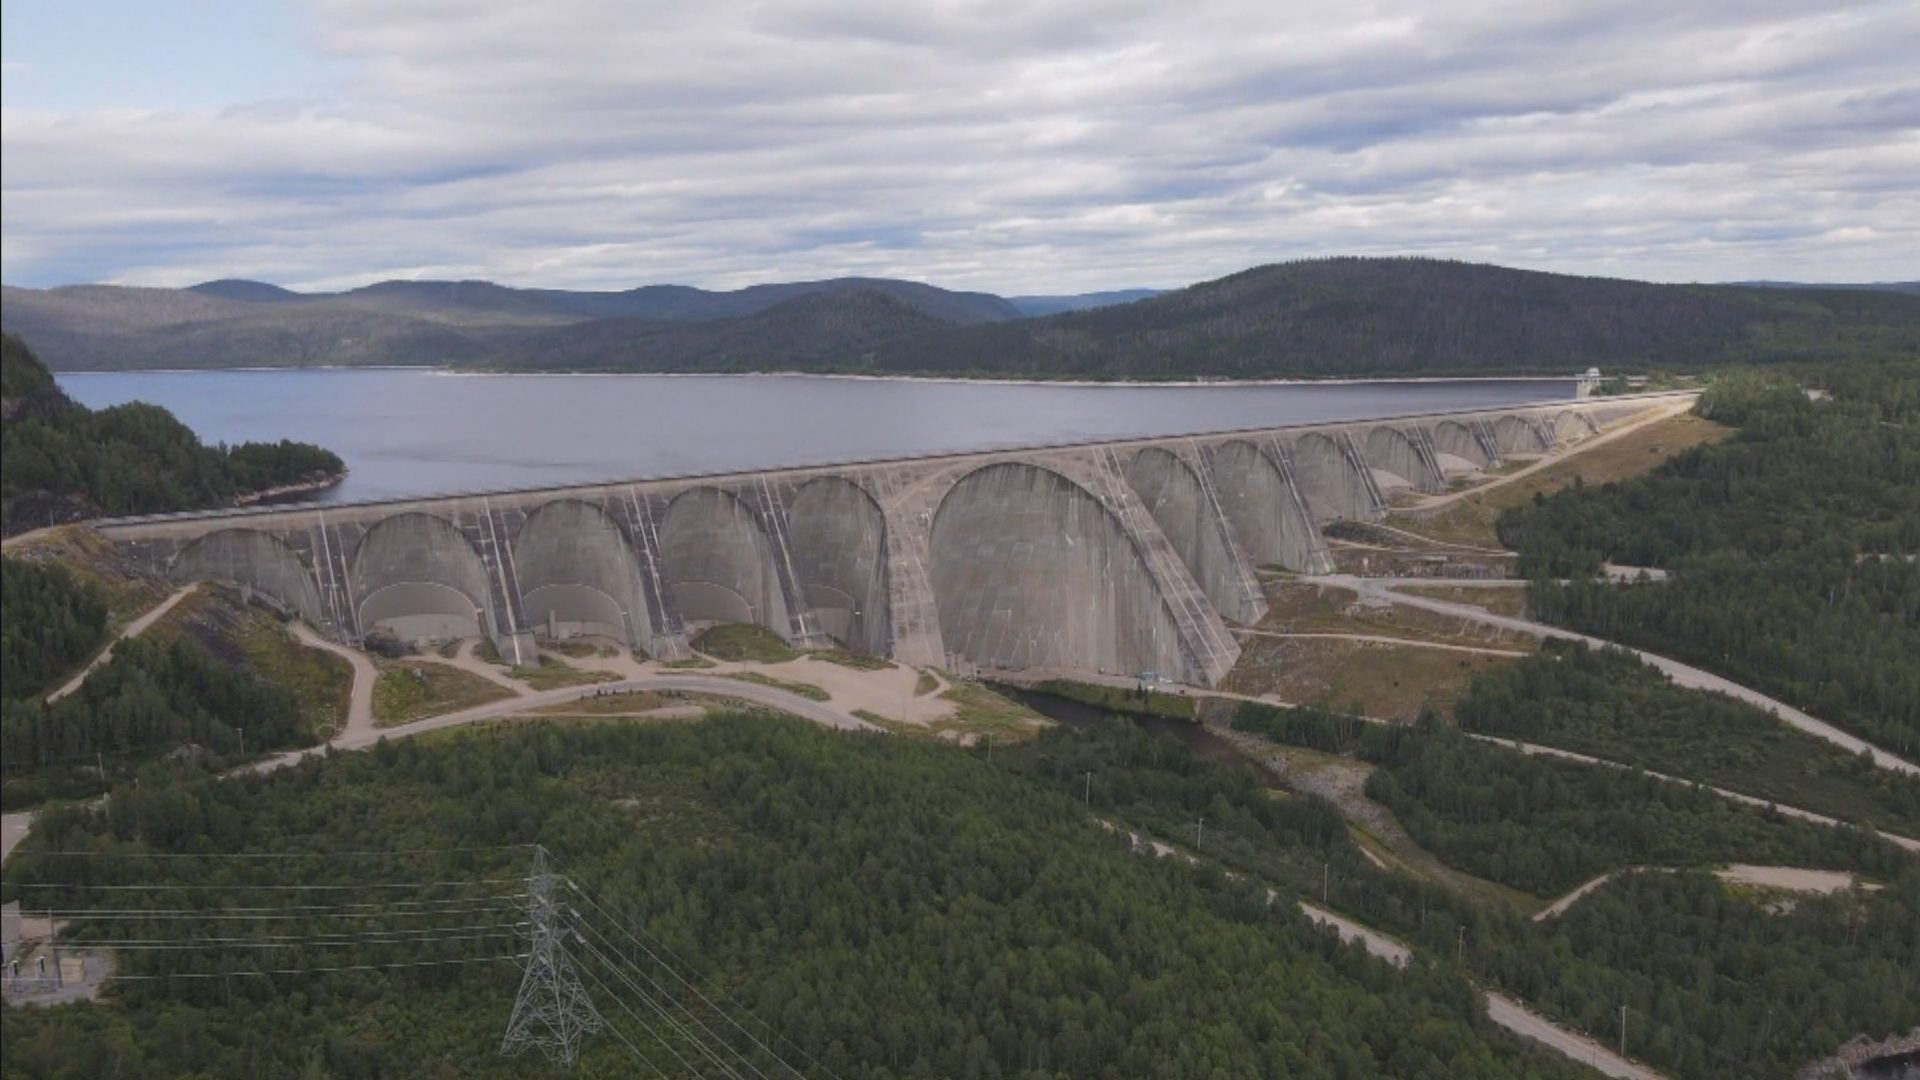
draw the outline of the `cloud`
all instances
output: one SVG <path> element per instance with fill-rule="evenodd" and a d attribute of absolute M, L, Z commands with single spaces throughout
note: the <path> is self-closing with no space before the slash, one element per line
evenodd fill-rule
<path fill-rule="evenodd" d="M 1178 284 L 1277 259 L 1328 253 L 1426 253 L 1554 269 L 1686 280 L 1909 277 L 1920 242 L 1920 83 L 1902 46 L 1920 37 L 1920 9 L 1901 4 L 1604 3 L 1475 5 L 1069 2 L 646 4 L 593 0 L 522 6 L 427 0 L 333 0 L 314 9 L 315 47 L 356 76 L 327 97 L 194 109 L 3 110 L 6 279 L 20 285 L 97 279 L 172 285 L 231 274 L 326 288 L 397 276 L 479 277 L 519 284 L 613 288 L 666 280 L 725 287 L 778 278 L 880 273 L 1013 293 Z"/>

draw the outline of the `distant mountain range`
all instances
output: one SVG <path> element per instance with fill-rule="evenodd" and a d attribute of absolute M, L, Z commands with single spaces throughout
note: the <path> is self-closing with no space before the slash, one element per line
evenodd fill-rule
<path fill-rule="evenodd" d="M 1920 355 L 1920 296 L 1904 286 L 1671 285 L 1543 273 L 1437 260 L 1341 258 L 1268 265 L 1179 290 L 1006 298 L 890 279 L 853 278 L 762 285 L 723 293 L 673 285 L 606 293 L 512 288 L 486 282 L 392 281 L 337 293 L 298 293 L 258 281 L 221 280 L 179 290 L 79 285 L 45 290 L 6 287 L 0 297 L 0 324 L 24 336 L 55 370 L 397 364 L 508 370 L 651 371 L 818 371 L 1098 378 L 1160 378 L 1565 372 L 1587 367 L 1685 369 L 1738 360 L 1784 360 L 1846 355 Z"/>

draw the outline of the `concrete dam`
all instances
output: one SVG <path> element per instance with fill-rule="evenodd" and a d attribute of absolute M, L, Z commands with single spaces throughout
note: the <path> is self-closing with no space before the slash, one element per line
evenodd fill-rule
<path fill-rule="evenodd" d="M 1320 528 L 1329 521 L 1382 519 L 1394 488 L 1441 493 L 1453 479 L 1580 440 L 1658 403 L 1642 396 L 1475 412 L 810 467 L 353 504 L 271 507 L 101 521 L 97 531 L 148 568 L 180 583 L 205 579 L 236 584 L 343 643 L 359 644 L 374 632 L 414 641 L 486 636 L 510 662 L 533 661 L 540 638 L 603 635 L 667 661 L 689 656 L 689 629 L 716 622 L 758 623 L 797 647 L 841 646 L 917 666 L 1153 671 L 1187 683 L 1217 685 L 1240 653 L 1227 624 L 1256 622 L 1266 609 L 1254 568 L 1270 565 L 1313 574 L 1333 567 Z"/>

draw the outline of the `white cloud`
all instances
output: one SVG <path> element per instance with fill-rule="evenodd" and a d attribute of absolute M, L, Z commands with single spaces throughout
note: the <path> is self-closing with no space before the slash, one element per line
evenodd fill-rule
<path fill-rule="evenodd" d="M 509 283 L 611 288 L 664 280 L 723 286 L 787 277 L 882 273 L 1007 292 L 1176 284 L 1301 254 L 1414 252 L 1665 279 L 1912 277 L 1920 240 L 1920 86 L 1903 47 L 1920 37 L 1920 10 L 1910 5 L 1601 4 L 1473 6 L 1149 2 L 642 4 L 590 0 L 519 7 L 420 0 L 340 0 L 320 5 L 313 19 L 321 48 L 359 73 L 340 98 L 224 109 L 4 111 L 5 278 L 16 284 L 102 279 L 167 285 L 232 274 L 323 288 L 394 276 L 484 277 Z"/>

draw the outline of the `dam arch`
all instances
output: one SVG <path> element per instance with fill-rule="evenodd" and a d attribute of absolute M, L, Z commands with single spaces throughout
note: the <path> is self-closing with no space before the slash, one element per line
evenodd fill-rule
<path fill-rule="evenodd" d="M 1198 473 L 1176 454 L 1163 448 L 1147 446 L 1134 453 L 1124 472 L 1127 484 L 1140 499 L 1207 598 L 1225 618 L 1248 624 L 1259 618 L 1258 591 L 1242 556 L 1228 535 L 1220 512 Z"/>
<path fill-rule="evenodd" d="M 813 479 L 802 485 L 787 505 L 787 543 L 799 589 L 821 629 L 850 649 L 882 657 L 890 651 L 891 625 L 886 514 L 866 488 L 842 477 L 826 476 Z"/>
<path fill-rule="evenodd" d="M 445 518 L 412 510 L 380 520 L 365 531 L 353 558 L 352 576 L 356 620 L 363 635 L 380 628 L 405 641 L 435 641 L 487 635 L 494 624 L 493 602 L 485 560 L 465 535 Z"/>
<path fill-rule="evenodd" d="M 1315 572 L 1316 530 L 1284 471 L 1265 450 L 1250 441 L 1234 440 L 1218 445 L 1212 456 L 1212 469 L 1222 511 L 1231 527 L 1235 541 L 1253 565 L 1276 565 L 1295 571 Z"/>
<path fill-rule="evenodd" d="M 981 665 L 1010 668 L 1055 667 L 1129 673 L 1156 671 L 1187 680 L 1201 676 L 1182 648 L 1174 617 L 1143 556 L 1121 522 L 1088 490 L 1051 469 L 1028 463 L 1002 462 L 984 465 L 960 477 L 939 502 L 931 521 L 928 569 L 942 637 L 948 652 Z"/>
<path fill-rule="evenodd" d="M 211 532 L 195 539 L 177 553 L 167 567 L 167 578 L 178 585 L 207 579 L 242 586 L 269 598 L 282 609 L 318 626 L 328 621 L 315 577 L 295 551 L 279 538 L 253 529 L 229 528 Z"/>
<path fill-rule="evenodd" d="M 1331 436 L 1316 432 L 1311 432 L 1296 439 L 1292 447 L 1297 480 L 1301 493 L 1317 521 L 1348 520 L 1366 520 L 1377 516 L 1368 478 L 1361 475 L 1352 458 Z"/>
<path fill-rule="evenodd" d="M 1380 425 L 1369 430 L 1365 443 L 1365 456 L 1368 464 L 1377 474 L 1385 474 L 1389 485 L 1424 490 L 1428 485 L 1428 469 L 1412 439 L 1403 431 L 1390 425 Z"/>
<path fill-rule="evenodd" d="M 559 637 L 587 634 L 613 638 L 631 647 L 645 647 L 650 620 L 637 555 L 624 530 L 600 506 L 577 499 L 561 499 L 541 504 L 529 512 L 512 540 L 512 552 L 523 612 L 530 627 L 542 636 Z"/>
<path fill-rule="evenodd" d="M 1556 443 L 1565 444 L 1576 442 L 1598 433 L 1598 429 L 1590 416 L 1583 412 L 1574 410 L 1564 410 L 1554 415 L 1552 427 Z"/>
<path fill-rule="evenodd" d="M 1550 448 L 1536 427 L 1520 416 L 1506 415 L 1494 420 L 1492 426 L 1497 444 L 1503 454 L 1542 454 Z"/>
<path fill-rule="evenodd" d="M 735 495 L 718 487 L 702 485 L 684 490 L 669 502 L 658 529 L 661 576 L 685 622 L 728 622 L 761 625 L 790 642 L 792 637 L 788 608 L 779 581 L 772 542 L 759 516 Z"/>
<path fill-rule="evenodd" d="M 1441 420 L 1432 425 L 1431 434 L 1436 452 L 1463 462 L 1473 470 L 1485 470 L 1493 465 L 1493 461 L 1472 430 L 1466 424 L 1453 420 Z"/>

